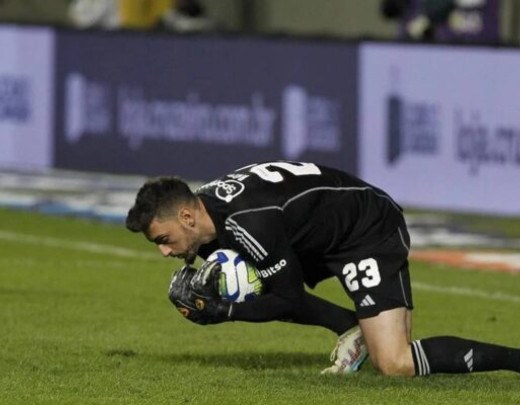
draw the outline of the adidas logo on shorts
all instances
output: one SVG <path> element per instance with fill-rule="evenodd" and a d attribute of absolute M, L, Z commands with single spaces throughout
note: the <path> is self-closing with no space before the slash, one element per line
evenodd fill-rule
<path fill-rule="evenodd" d="M 365 307 L 372 306 L 376 304 L 375 302 L 369 294 L 367 294 L 362 301 L 360 305 L 360 307 Z"/>

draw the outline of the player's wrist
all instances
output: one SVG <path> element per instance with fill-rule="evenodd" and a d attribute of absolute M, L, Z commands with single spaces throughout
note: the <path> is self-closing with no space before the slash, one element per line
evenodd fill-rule
<path fill-rule="evenodd" d="M 229 321 L 232 320 L 233 304 L 233 303 L 227 301 L 221 300 L 218 304 L 216 308 L 216 316 L 219 322 Z"/>

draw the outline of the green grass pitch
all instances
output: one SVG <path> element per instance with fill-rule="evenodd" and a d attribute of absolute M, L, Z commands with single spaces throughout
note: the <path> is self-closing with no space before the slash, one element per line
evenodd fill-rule
<path fill-rule="evenodd" d="M 319 375 L 320 370 L 329 365 L 328 357 L 336 338 L 326 330 L 276 322 L 264 324 L 232 323 L 202 327 L 186 322 L 170 305 L 166 295 L 171 272 L 180 262 L 161 258 L 154 246 L 120 226 L 0 210 L 0 404 L 362 404 L 520 404 L 520 374 L 500 372 L 453 376 L 439 375 L 422 378 L 381 378 L 367 362 L 360 372 L 347 378 Z M 520 347 L 520 276 L 469 271 L 412 262 L 412 279 L 417 287 L 415 291 L 414 338 L 452 334 Z M 345 305 L 351 305 L 335 280 L 329 280 L 318 287 L 317 293 Z"/>

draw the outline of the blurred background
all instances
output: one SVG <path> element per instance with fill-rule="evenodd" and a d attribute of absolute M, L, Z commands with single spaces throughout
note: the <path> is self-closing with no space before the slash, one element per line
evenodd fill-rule
<path fill-rule="evenodd" d="M 386 189 L 403 205 L 413 208 L 518 217 L 520 213 L 520 121 L 515 102 L 520 90 L 520 2 L 516 0 L 266 0 L 0 0 L 0 205 L 85 215 L 105 211 L 110 218 L 122 219 L 135 191 L 145 177 L 174 173 L 197 184 L 252 162 L 285 159 L 317 162 L 346 170 Z"/>
<path fill-rule="evenodd" d="M 349 380 L 318 378 L 317 372 L 328 365 L 327 353 L 337 340 L 329 331 L 278 322 L 258 326 L 241 322 L 201 328 L 182 319 L 166 297 L 171 273 L 182 266 L 181 260 L 164 260 L 154 246 L 122 225 L 136 193 L 147 177 L 178 174 L 195 187 L 245 165 L 281 159 L 314 162 L 348 171 L 386 190 L 403 206 L 412 242 L 410 255 L 415 305 L 419 315 L 413 323 L 418 337 L 438 334 L 468 336 L 513 347 L 519 346 L 520 255 L 520 0 L 0 0 L 0 404 L 304 404 L 369 403 L 461 404 L 520 404 L 519 378 L 505 373 L 387 381 L 370 366 Z M 313 292 L 343 306 L 353 307 L 339 283 L 331 278 Z"/>
<path fill-rule="evenodd" d="M 244 165 L 281 159 L 316 162 L 348 171 L 386 190 L 403 206 L 412 242 L 410 255 L 415 303 L 419 313 L 414 325 L 418 337 L 439 334 L 469 336 L 514 347 L 519 345 L 520 261 L 520 0 L 0 0 L 0 404 L 118 404 L 349 403 L 394 403 L 437 404 L 520 404 L 518 377 L 501 373 L 468 377 L 439 376 L 425 380 L 386 380 L 369 365 L 356 378 L 313 381 L 328 362 L 326 354 L 337 339 L 326 331 L 277 322 L 259 326 L 240 322 L 205 328 L 188 324 L 171 306 L 166 294 L 172 271 L 181 267 L 181 261 L 161 258 L 156 248 L 125 229 L 123 222 L 141 184 L 152 175 L 180 175 L 195 187 Z M 340 305 L 351 305 L 339 283 L 330 279 L 314 291 Z"/>
<path fill-rule="evenodd" d="M 448 23 L 457 31 L 474 32 L 483 18 L 497 18 L 497 36 L 494 40 L 503 43 L 517 43 L 519 39 L 519 5 L 517 0 L 365 0 L 361 2 L 353 0 L 328 0 L 321 2 L 310 0 L 98 0 L 1 0 L 0 5 L 0 22 L 47 24 L 61 26 L 149 29 L 165 28 L 178 30 L 201 29 L 267 34 L 310 35 L 322 35 L 346 38 L 396 39 L 402 20 L 409 20 L 411 16 L 428 16 L 436 24 Z M 425 23 L 423 19 L 417 19 L 413 27 L 415 35 Z"/>

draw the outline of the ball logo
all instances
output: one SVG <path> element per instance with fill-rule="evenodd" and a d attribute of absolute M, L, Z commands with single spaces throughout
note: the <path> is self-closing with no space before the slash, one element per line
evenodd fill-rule
<path fill-rule="evenodd" d="M 244 184 L 238 181 L 234 180 L 227 180 L 225 181 L 218 181 L 216 185 L 215 192 L 216 197 L 228 203 L 232 201 L 235 197 L 242 193 L 245 188 Z"/>
<path fill-rule="evenodd" d="M 268 267 L 269 268 L 261 269 L 257 270 L 257 273 L 258 277 L 264 279 L 269 277 L 277 273 L 283 269 L 287 264 L 287 262 L 285 259 L 281 259 L 281 260 L 272 266 Z"/>

